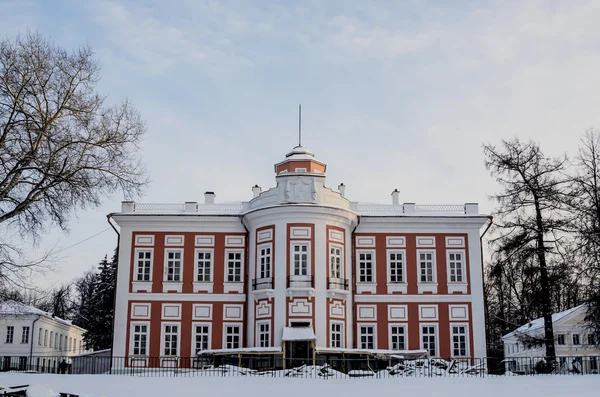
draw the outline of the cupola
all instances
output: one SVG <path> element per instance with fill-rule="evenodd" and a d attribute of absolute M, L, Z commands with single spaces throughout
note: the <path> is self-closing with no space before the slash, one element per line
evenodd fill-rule
<path fill-rule="evenodd" d="M 312 173 L 324 175 L 326 170 L 326 164 L 316 160 L 313 153 L 305 147 L 300 145 L 295 147 L 287 154 L 285 160 L 275 165 L 275 171 L 277 175 L 288 173 Z"/>

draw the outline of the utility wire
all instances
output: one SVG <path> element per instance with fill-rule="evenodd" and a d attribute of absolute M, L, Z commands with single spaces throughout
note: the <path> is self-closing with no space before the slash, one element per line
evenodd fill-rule
<path fill-rule="evenodd" d="M 72 245 L 55 252 L 53 252 L 53 254 L 57 254 L 67 250 L 85 242 L 93 238 L 98 236 L 103 233 L 111 229 L 110 227 L 107 228 L 91 236 Z"/>

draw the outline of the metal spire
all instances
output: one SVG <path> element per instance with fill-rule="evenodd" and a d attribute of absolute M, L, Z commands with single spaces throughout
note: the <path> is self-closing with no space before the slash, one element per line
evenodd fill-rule
<path fill-rule="evenodd" d="M 301 146 L 301 103 L 299 106 L 299 132 L 298 130 L 299 136 L 299 141 L 298 146 Z"/>

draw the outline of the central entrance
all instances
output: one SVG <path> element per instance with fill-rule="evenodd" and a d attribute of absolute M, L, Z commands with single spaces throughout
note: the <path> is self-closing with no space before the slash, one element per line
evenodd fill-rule
<path fill-rule="evenodd" d="M 316 338 L 313 330 L 309 323 L 295 323 L 293 322 L 291 327 L 284 327 L 282 340 L 284 345 L 285 363 L 286 368 L 292 368 L 304 365 L 312 365 L 314 362 L 314 356 L 315 342 Z"/>

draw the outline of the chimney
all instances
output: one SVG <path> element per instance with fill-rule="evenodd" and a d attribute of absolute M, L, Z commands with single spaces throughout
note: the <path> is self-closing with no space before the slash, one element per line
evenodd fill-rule
<path fill-rule="evenodd" d="M 262 190 L 262 188 L 257 185 L 252 186 L 253 198 L 255 198 L 259 196 Z"/>
<path fill-rule="evenodd" d="M 345 197 L 345 193 L 346 185 L 345 187 L 344 183 L 342 183 L 338 186 L 338 190 L 342 197 Z"/>
<path fill-rule="evenodd" d="M 395 205 L 399 205 L 399 192 L 396 188 L 392 193 L 392 204 Z"/>
<path fill-rule="evenodd" d="M 212 192 L 208 191 L 209 192 L 205 192 L 205 204 L 214 204 L 216 195 L 214 194 L 216 193 Z"/>

